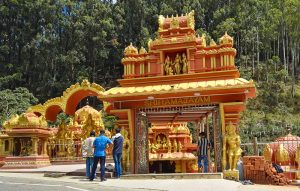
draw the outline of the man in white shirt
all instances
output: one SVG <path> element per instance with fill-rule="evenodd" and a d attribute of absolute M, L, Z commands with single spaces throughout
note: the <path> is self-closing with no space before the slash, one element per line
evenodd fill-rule
<path fill-rule="evenodd" d="M 83 141 L 82 148 L 82 152 L 83 158 L 86 158 L 86 177 L 89 178 L 90 176 L 91 169 L 93 165 L 94 159 L 94 152 L 93 143 L 95 139 L 95 132 L 93 131 L 90 132 L 90 137 L 89 137 Z"/>

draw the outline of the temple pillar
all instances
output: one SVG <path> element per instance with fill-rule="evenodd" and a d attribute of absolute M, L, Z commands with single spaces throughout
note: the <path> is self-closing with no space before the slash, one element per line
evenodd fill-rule
<path fill-rule="evenodd" d="M 182 168 L 181 167 L 181 161 L 176 160 L 175 163 L 175 173 L 181 173 Z"/>
<path fill-rule="evenodd" d="M 36 156 L 38 155 L 38 138 L 36 137 L 34 137 L 30 140 L 32 140 L 32 151 L 31 155 Z"/>
<path fill-rule="evenodd" d="M 188 163 L 184 160 L 181 160 L 181 171 L 182 173 L 186 173 L 186 163 Z"/>
<path fill-rule="evenodd" d="M 0 156 L 4 154 L 4 149 L 5 145 L 4 147 L 4 142 L 1 138 L 0 140 Z"/>
<path fill-rule="evenodd" d="M 138 174 L 144 174 L 149 172 L 149 159 L 148 130 L 148 121 L 146 116 L 141 112 L 136 111 L 136 115 L 135 120 L 136 120 L 135 125 L 135 148 L 134 146 L 135 152 L 135 173 Z"/>
<path fill-rule="evenodd" d="M 14 139 L 13 138 L 9 138 L 9 155 L 13 155 L 13 145 L 14 145 L 13 141 Z"/>
<path fill-rule="evenodd" d="M 47 141 L 45 140 L 43 140 L 43 142 L 42 146 L 43 144 L 42 149 L 42 155 L 47 155 Z"/>

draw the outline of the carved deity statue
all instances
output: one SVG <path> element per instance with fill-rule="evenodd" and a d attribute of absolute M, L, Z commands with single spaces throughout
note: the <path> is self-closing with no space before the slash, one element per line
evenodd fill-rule
<path fill-rule="evenodd" d="M 167 149 L 167 142 L 166 137 L 163 137 L 162 145 L 163 149 Z"/>
<path fill-rule="evenodd" d="M 168 149 L 168 153 L 171 153 L 172 147 L 171 141 L 169 139 L 167 142 Z"/>
<path fill-rule="evenodd" d="M 88 115 L 84 122 L 83 121 L 82 132 L 82 138 L 85 139 L 88 137 L 89 137 L 89 135 L 92 130 L 96 132 L 99 132 L 100 131 L 100 127 L 96 127 L 98 126 L 96 125 L 94 120 L 93 119 L 91 114 L 88 114 Z"/>
<path fill-rule="evenodd" d="M 123 143 L 122 158 L 122 163 L 121 161 L 124 170 L 127 171 L 129 170 L 130 160 L 130 149 L 131 149 L 130 145 L 130 141 L 128 137 L 128 131 L 124 129 L 122 129 L 121 132 L 122 136 L 123 134 L 124 139 Z"/>
<path fill-rule="evenodd" d="M 169 68 L 171 64 L 169 56 L 167 56 L 164 63 L 164 70 L 166 75 L 169 75 Z"/>
<path fill-rule="evenodd" d="M 295 161 L 296 161 L 298 165 L 298 169 L 300 169 L 300 144 L 297 148 L 295 156 Z"/>
<path fill-rule="evenodd" d="M 161 140 L 160 136 L 158 134 L 156 141 L 156 148 L 159 149 L 162 147 Z"/>
<path fill-rule="evenodd" d="M 177 54 L 174 62 L 175 68 L 175 74 L 180 74 L 181 70 L 181 59 L 179 54 Z"/>
<path fill-rule="evenodd" d="M 175 140 L 174 139 L 173 144 L 174 152 L 177 152 L 177 141 Z"/>
<path fill-rule="evenodd" d="M 187 60 L 187 58 L 184 52 L 182 55 L 182 73 L 184 74 L 188 73 L 189 67 Z"/>
<path fill-rule="evenodd" d="M 153 143 L 152 142 L 150 149 L 151 151 L 150 152 L 155 154 L 157 149 L 156 145 Z"/>
<path fill-rule="evenodd" d="M 223 158 L 222 162 L 223 164 L 223 169 L 225 169 L 227 164 L 227 162 L 226 158 L 228 157 L 229 169 L 231 170 L 235 170 L 236 168 L 237 162 L 241 154 L 242 150 L 240 147 L 241 142 L 240 137 L 240 136 L 236 134 L 236 126 L 234 125 L 230 122 L 228 126 L 226 128 L 226 132 L 227 132 L 223 139 Z"/>

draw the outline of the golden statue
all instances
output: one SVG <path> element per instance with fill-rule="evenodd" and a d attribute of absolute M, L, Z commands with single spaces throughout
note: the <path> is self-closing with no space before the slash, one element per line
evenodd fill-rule
<path fill-rule="evenodd" d="M 166 75 L 169 75 L 169 68 L 171 64 L 169 56 L 167 56 L 164 63 L 164 70 Z"/>
<path fill-rule="evenodd" d="M 175 68 L 175 74 L 180 74 L 181 70 L 181 59 L 179 54 L 176 54 L 176 57 L 174 62 Z"/>
<path fill-rule="evenodd" d="M 182 70 L 183 74 L 184 74 L 188 73 L 189 67 L 185 53 L 183 53 L 182 56 L 182 63 L 183 67 L 182 65 Z"/>
<path fill-rule="evenodd" d="M 271 145 L 267 144 L 263 152 L 263 155 L 267 161 L 272 161 L 272 157 L 273 151 L 270 146 Z"/>
<path fill-rule="evenodd" d="M 92 130 L 96 132 L 96 135 L 99 131 L 100 133 L 100 127 L 99 127 L 96 125 L 94 120 L 93 119 L 91 114 L 88 114 L 88 115 L 84 122 L 83 121 L 82 132 L 82 138 L 84 139 L 88 138 L 90 133 Z"/>
<path fill-rule="evenodd" d="M 300 145 L 298 145 L 295 156 L 295 161 L 296 161 L 298 165 L 298 169 L 300 169 Z"/>
<path fill-rule="evenodd" d="M 177 152 L 177 141 L 175 140 L 174 139 L 173 144 L 174 152 Z"/>
<path fill-rule="evenodd" d="M 240 137 L 240 136 L 236 134 L 236 126 L 234 125 L 230 122 L 228 126 L 226 128 L 226 132 L 227 132 L 223 139 L 223 159 L 222 161 L 223 165 L 223 169 L 225 169 L 227 164 L 227 162 L 226 158 L 228 157 L 229 167 L 230 170 L 235 170 L 236 168 L 237 162 L 239 159 L 242 152 L 242 150 L 240 147 L 241 142 Z"/>
<path fill-rule="evenodd" d="M 290 161 L 289 160 L 289 155 L 288 151 L 284 148 L 283 144 L 280 144 L 278 149 L 277 150 L 275 154 L 276 161 L 281 163 L 282 162 Z"/>
<path fill-rule="evenodd" d="M 154 143 L 152 143 L 150 149 L 152 154 L 153 152 L 155 155 L 157 148 Z"/>
<path fill-rule="evenodd" d="M 123 135 L 124 139 L 123 143 L 122 158 L 121 164 L 123 168 L 125 171 L 129 171 L 130 159 L 130 141 L 128 137 L 128 131 L 123 128 L 122 127 L 121 134 Z"/>
<path fill-rule="evenodd" d="M 163 149 L 167 149 L 167 144 L 166 137 L 163 137 L 162 145 Z"/>
<path fill-rule="evenodd" d="M 156 142 L 156 148 L 159 149 L 162 147 L 161 140 L 160 136 L 158 134 Z"/>
<path fill-rule="evenodd" d="M 171 141 L 169 139 L 167 143 L 168 149 L 168 153 L 171 153 L 172 147 Z"/>

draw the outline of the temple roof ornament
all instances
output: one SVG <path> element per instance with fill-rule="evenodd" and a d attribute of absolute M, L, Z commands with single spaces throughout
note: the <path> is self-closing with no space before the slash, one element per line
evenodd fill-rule
<path fill-rule="evenodd" d="M 28 113 L 23 113 L 19 116 L 20 115 L 15 115 L 11 118 L 9 120 L 5 121 L 3 125 L 4 129 L 8 130 L 14 128 L 26 128 L 30 126 L 32 129 L 32 127 L 39 128 L 47 128 L 47 122 L 44 116 L 41 116 L 39 117 L 33 113 L 27 112 Z"/>
<path fill-rule="evenodd" d="M 178 15 L 177 13 L 176 16 L 166 17 L 159 15 L 158 19 L 159 29 L 158 27 L 158 32 L 165 32 L 169 30 L 170 29 L 177 29 L 177 28 L 194 30 L 195 26 L 194 13 L 194 11 L 192 11 L 188 14 L 179 16 Z"/>
<path fill-rule="evenodd" d="M 171 23 L 170 24 L 170 28 L 173 29 L 179 28 L 179 21 L 176 17 L 172 17 Z"/>
<path fill-rule="evenodd" d="M 233 44 L 233 38 L 227 34 L 227 32 L 225 32 L 225 33 L 219 40 L 221 45 L 224 44 L 234 45 Z"/>
<path fill-rule="evenodd" d="M 130 45 L 125 48 L 124 52 L 125 56 L 133 54 L 138 54 L 138 52 L 137 48 L 132 45 L 132 43 L 130 43 Z"/>

